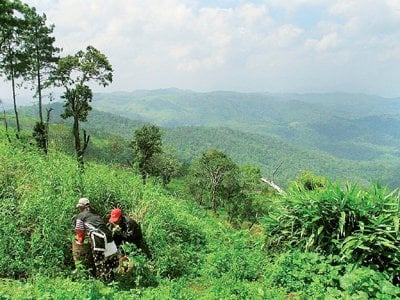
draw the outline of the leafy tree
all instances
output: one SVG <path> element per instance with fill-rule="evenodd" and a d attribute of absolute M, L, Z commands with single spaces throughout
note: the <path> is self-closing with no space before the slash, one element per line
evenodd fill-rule
<path fill-rule="evenodd" d="M 43 83 L 47 78 L 51 71 L 55 69 L 57 62 L 59 58 L 56 54 L 60 53 L 61 49 L 54 46 L 55 39 L 52 35 L 54 29 L 54 25 L 46 25 L 47 18 L 45 14 L 41 15 L 37 14 L 35 7 L 26 14 L 27 26 L 27 32 L 24 39 L 24 50 L 28 53 L 30 60 L 30 68 L 24 77 L 25 80 L 29 80 L 31 81 L 39 102 L 39 116 L 40 122 L 44 122 L 42 104 L 42 97 Z"/>
<path fill-rule="evenodd" d="M 3 48 L 2 48 L 10 38 L 11 37 L 12 29 L 15 25 L 16 21 L 14 14 L 15 5 L 12 1 L 6 0 L 0 2 L 0 12 L 1 10 L 0 19 L 0 24 L 2 25 L 0 29 L 0 47 L 2 54 L 4 50 Z"/>
<path fill-rule="evenodd" d="M 262 194 L 265 196 L 266 188 L 260 183 L 261 173 L 259 168 L 252 166 L 241 166 L 235 173 L 236 183 L 237 187 L 236 188 L 235 193 L 231 193 L 232 197 L 226 201 L 226 207 L 228 214 L 229 220 L 231 223 L 234 219 L 240 222 L 247 220 L 253 224 L 256 223 L 257 219 L 262 212 L 262 207 L 265 206 L 265 203 L 260 204 L 257 198 Z"/>
<path fill-rule="evenodd" d="M 218 194 L 221 200 L 221 205 L 227 209 L 228 216 L 228 220 L 231 221 L 235 215 L 237 215 L 238 210 L 237 209 L 243 201 L 245 194 L 241 195 L 240 176 L 239 167 L 234 163 L 230 168 L 226 170 L 220 188 L 218 188 Z"/>
<path fill-rule="evenodd" d="M 83 138 L 81 141 L 80 128 L 80 122 L 86 122 L 88 114 L 91 109 L 90 103 L 93 96 L 92 91 L 88 84 L 93 81 L 104 87 L 110 84 L 112 80 L 113 69 L 106 56 L 98 50 L 92 46 L 87 46 L 86 51 L 80 50 L 74 55 L 69 55 L 60 59 L 58 62 L 57 67 L 52 73 L 48 82 L 53 85 L 65 88 L 65 94 L 61 97 L 65 100 L 64 105 L 65 110 L 61 117 L 65 119 L 73 116 L 73 130 L 75 149 L 78 162 L 82 171 L 84 167 L 84 154 L 90 140 L 90 136 L 83 129 Z"/>
<path fill-rule="evenodd" d="M 151 161 L 154 155 L 162 153 L 162 146 L 161 133 L 160 128 L 155 125 L 145 125 L 138 129 L 134 131 L 134 138 L 131 143 L 131 147 L 133 148 L 136 163 L 138 164 L 139 170 L 144 184 L 146 183 L 146 179 L 148 175 L 152 175 L 152 171 L 155 171 L 154 164 L 154 160 L 152 167 Z"/>
<path fill-rule="evenodd" d="M 194 162 L 188 169 L 188 173 L 185 179 L 185 190 L 187 194 L 191 195 L 198 204 L 204 205 L 210 201 L 211 199 L 207 186 L 208 182 L 206 176 L 199 176 L 199 172 L 197 169 L 198 162 Z"/>
<path fill-rule="evenodd" d="M 237 168 L 236 164 L 225 154 L 219 150 L 212 150 L 205 153 L 197 160 L 193 164 L 191 170 L 191 178 L 196 182 L 202 184 L 203 188 L 208 190 L 211 195 L 212 209 L 216 214 L 217 204 L 217 197 L 219 193 L 229 194 L 233 195 L 233 190 L 236 189 L 235 185 L 237 184 L 234 180 L 234 175 Z"/>
<path fill-rule="evenodd" d="M 11 81 L 12 93 L 17 130 L 17 138 L 20 131 L 20 126 L 16 100 L 16 80 L 26 72 L 28 67 L 27 60 L 27 56 L 22 47 L 23 41 L 23 34 L 26 27 L 26 23 L 25 16 L 31 8 L 27 5 L 17 0 L 14 1 L 4 0 L 0 2 L 0 53 L 0 72 L 7 80 Z"/>
<path fill-rule="evenodd" d="M 38 100 L 39 123 L 38 121 L 34 128 L 34 136 L 38 143 L 39 147 L 43 149 L 46 154 L 47 152 L 48 138 L 48 124 L 45 124 L 43 116 L 42 101 L 42 92 L 45 86 L 43 83 L 48 77 L 51 71 L 55 69 L 59 57 L 56 55 L 62 50 L 54 46 L 55 38 L 52 36 L 54 25 L 47 26 L 46 23 L 47 18 L 45 14 L 41 15 L 38 14 L 34 8 L 27 11 L 26 18 L 26 28 L 23 41 L 24 42 L 23 49 L 26 52 L 29 64 L 29 68 L 23 75 L 24 79 L 31 82 Z"/>
<path fill-rule="evenodd" d="M 182 164 L 180 163 L 172 153 L 171 153 L 164 150 L 160 153 L 154 154 L 150 161 L 151 175 L 157 176 L 161 178 L 164 186 L 166 186 L 170 182 L 173 177 L 177 176 L 180 170 Z"/>
<path fill-rule="evenodd" d="M 260 168 L 253 166 L 245 165 L 247 166 L 241 166 L 240 169 L 240 182 L 243 192 L 247 194 L 252 195 L 264 189 L 264 185 L 260 183 L 261 173 Z"/>

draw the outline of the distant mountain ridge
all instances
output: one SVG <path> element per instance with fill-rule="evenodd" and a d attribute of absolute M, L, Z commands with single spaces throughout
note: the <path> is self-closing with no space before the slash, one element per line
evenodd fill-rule
<path fill-rule="evenodd" d="M 400 98 L 394 98 L 390 99 L 376 96 L 357 94 L 332 93 L 326 94 L 281 94 L 259 93 L 243 93 L 219 91 L 203 93 L 174 89 L 140 91 L 119 93 L 95 94 L 93 103 L 93 107 L 99 110 L 110 112 L 129 118 L 157 124 L 164 127 L 195 126 L 204 126 L 225 127 L 242 131 L 278 137 L 287 143 L 296 145 L 310 149 L 317 149 L 331 154 L 339 158 L 359 160 L 370 159 L 376 159 L 388 154 L 397 156 L 400 145 Z"/>
<path fill-rule="evenodd" d="M 286 117 L 300 117 L 313 113 L 337 115 L 344 117 L 362 117 L 380 114 L 400 114 L 400 98 L 385 98 L 378 96 L 359 94 L 333 93 L 294 94 L 250 93 L 243 93 L 227 91 L 202 92 L 194 92 L 189 90 L 169 89 L 161 89 L 157 90 L 141 90 L 130 92 L 94 93 L 93 106 L 100 110 L 110 111 L 106 107 L 110 108 L 114 111 L 118 111 L 129 117 L 133 114 L 139 114 L 144 118 L 154 119 L 155 110 L 165 110 L 165 113 L 171 113 L 171 109 L 177 112 L 171 116 L 176 117 L 180 114 L 196 113 L 191 120 L 183 118 L 174 118 L 182 125 L 196 125 L 191 123 L 207 120 L 213 116 L 221 117 L 221 113 L 226 112 L 233 113 L 229 116 L 225 115 L 223 120 L 235 119 L 241 113 L 246 112 L 249 117 L 255 116 L 280 120 L 279 115 L 291 111 Z M 225 109 L 220 111 L 215 111 L 216 107 Z M 301 111 L 293 111 L 294 107 Z M 165 119 L 159 119 L 160 124 Z M 118 103 L 118 107 L 112 106 Z M 133 110 L 125 110 L 129 107 Z M 189 124 L 181 124 L 186 121 Z M 137 108 L 136 112 L 132 108 Z M 170 117 L 168 120 L 174 119 Z"/>

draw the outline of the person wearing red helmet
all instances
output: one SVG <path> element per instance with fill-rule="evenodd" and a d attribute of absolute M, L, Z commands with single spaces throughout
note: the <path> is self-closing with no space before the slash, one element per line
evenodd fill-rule
<path fill-rule="evenodd" d="M 116 208 L 111 210 L 109 221 L 109 227 L 113 234 L 113 238 L 118 248 L 122 251 L 121 246 L 125 243 L 130 243 L 135 244 L 137 248 L 141 249 L 146 256 L 150 258 L 150 254 L 147 246 L 143 238 L 143 237 L 140 225 L 134 220 L 128 216 L 124 214 L 120 208 Z"/>

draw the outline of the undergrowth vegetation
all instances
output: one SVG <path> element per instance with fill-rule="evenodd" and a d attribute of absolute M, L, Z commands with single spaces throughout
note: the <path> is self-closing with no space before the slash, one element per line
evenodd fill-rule
<path fill-rule="evenodd" d="M 399 273 L 399 195 L 374 183 L 369 190 L 350 184 L 344 186 L 308 175 L 292 184 L 286 194 L 263 199 L 267 214 L 249 229 L 236 229 L 223 217 L 214 215 L 180 192 L 178 197 L 152 181 L 143 186 L 141 178 L 130 169 L 88 162 L 83 173 L 79 171 L 75 158 L 51 150 L 46 157 L 34 147 L 21 141 L 7 142 L 4 131 L 0 130 L 0 299 L 280 299 L 395 299 L 400 297 L 400 288 L 396 286 Z M 116 281 L 106 284 L 92 278 L 83 270 L 74 266 L 71 249 L 77 198 L 88 196 L 99 214 L 106 218 L 111 208 L 119 207 L 140 222 L 146 242 L 152 255 L 152 260 L 140 255 L 138 249 L 129 249 L 133 271 L 128 274 L 118 274 Z"/>
<path fill-rule="evenodd" d="M 344 189 L 337 184 L 327 183 L 328 185 L 309 190 L 304 188 L 304 186 L 294 185 L 288 194 L 276 199 L 269 214 L 264 221 L 266 236 L 266 247 L 296 248 L 306 251 L 317 251 L 327 255 L 338 255 L 341 261 L 370 267 L 375 270 L 384 271 L 394 279 L 400 274 L 399 263 L 399 248 L 400 244 L 399 233 L 399 204 L 400 199 L 397 191 L 388 192 L 386 188 L 374 183 L 369 190 L 364 190 L 356 185 L 346 184 Z"/>

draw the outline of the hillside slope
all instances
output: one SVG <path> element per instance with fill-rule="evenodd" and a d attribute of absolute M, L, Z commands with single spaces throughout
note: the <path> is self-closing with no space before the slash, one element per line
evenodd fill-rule
<path fill-rule="evenodd" d="M 198 157 L 204 152 L 215 148 L 220 149 L 229 155 L 237 162 L 242 165 L 246 164 L 260 167 L 265 176 L 270 177 L 277 166 L 283 163 L 276 176 L 275 180 L 284 186 L 302 171 L 310 170 L 317 174 L 326 176 L 333 180 L 344 181 L 349 180 L 364 184 L 370 181 L 378 181 L 396 187 L 400 185 L 400 181 L 396 175 L 400 165 L 400 158 L 389 156 L 374 160 L 356 161 L 338 158 L 317 150 L 309 150 L 289 145 L 274 137 L 262 135 L 246 133 L 226 128 L 183 127 L 167 130 L 164 138 L 166 144 L 177 149 L 177 154 L 182 160 L 190 161 L 194 158 Z"/>
<path fill-rule="evenodd" d="M 222 219 L 215 218 L 193 202 L 173 197 L 159 186 L 143 185 L 141 178 L 130 170 L 107 166 L 91 162 L 86 164 L 85 173 L 80 173 L 75 158 L 52 150 L 48 156 L 43 156 L 36 148 L 12 138 L 11 144 L 6 141 L 4 129 L 0 128 L 0 160 L 5 163 L 0 164 L 0 223 L 1 227 L 0 262 L 0 294 L 8 299 L 14 299 L 15 295 L 23 299 L 30 298 L 74 299 L 75 291 L 78 298 L 99 299 L 135 299 L 143 296 L 147 299 L 175 299 L 177 295 L 184 300 L 189 295 L 223 297 L 234 295 L 238 283 L 246 294 L 256 296 L 262 285 L 263 267 L 267 262 L 262 246 L 263 240 L 262 236 L 252 237 L 249 232 L 239 232 L 233 229 Z M 147 243 L 153 256 L 152 261 L 139 257 L 135 261 L 136 272 L 131 274 L 132 278 L 118 277 L 121 282 L 107 288 L 73 269 L 71 242 L 74 237 L 73 221 L 77 213 L 75 202 L 82 196 L 90 198 L 92 205 L 105 220 L 113 207 L 119 207 L 140 222 Z M 10 280 L 24 278 L 24 283 Z M 222 257 L 229 256 L 229 263 Z M 248 253 L 243 258 L 239 253 Z M 32 284 L 41 286 L 32 289 Z M 138 288 L 139 294 L 132 288 Z"/>
<path fill-rule="evenodd" d="M 314 235 L 314 231 L 308 230 L 302 231 L 300 226 L 290 230 L 279 231 L 282 226 L 293 227 L 293 222 L 284 222 L 277 226 L 272 222 L 265 228 L 271 230 L 267 236 L 286 244 L 290 250 L 265 248 L 266 232 L 260 225 L 235 229 L 222 217 L 211 214 L 188 198 L 175 197 L 161 187 L 150 183 L 144 186 L 140 177 L 131 170 L 90 162 L 86 164 L 85 173 L 79 171 L 75 158 L 53 150 L 45 157 L 33 146 L 13 138 L 8 142 L 3 128 L 0 128 L 0 237 L 0 296 L 5 299 L 218 299 L 317 299 L 327 296 L 331 299 L 372 299 L 399 299 L 400 289 L 390 282 L 390 270 L 385 273 L 369 267 L 341 262 L 336 256 L 294 248 L 293 243 L 282 238 L 283 233 L 287 236 L 294 232 L 301 234 L 312 234 L 301 241 L 306 245 Z M 115 282 L 108 284 L 90 277 L 80 268 L 74 268 L 71 249 L 71 243 L 74 238 L 74 220 L 77 213 L 75 203 L 82 196 L 89 197 L 94 208 L 106 220 L 111 208 L 119 207 L 140 222 L 144 236 L 152 254 L 151 261 L 135 252 L 128 253 L 134 270 L 126 275 L 117 273 Z M 333 209 L 338 210 L 338 203 L 361 207 L 365 196 L 369 200 L 379 197 L 398 203 L 398 199 L 384 189 L 376 187 L 367 193 L 355 188 L 343 189 L 332 186 L 327 190 L 290 193 L 284 198 L 263 199 L 263 204 L 270 209 L 271 214 L 284 211 L 285 215 L 279 214 L 277 220 L 289 218 L 302 226 L 310 226 L 327 220 L 318 214 L 319 210 L 328 217 L 338 220 L 345 212 L 333 215 L 328 203 L 335 204 Z M 306 218 L 297 212 L 309 213 L 309 208 L 317 208 Z M 368 242 L 377 235 L 373 232 L 365 237 Z M 298 204 L 289 210 L 285 205 L 294 203 Z M 385 229 L 378 223 L 380 237 Z M 371 205 L 369 210 L 373 216 L 376 211 Z M 396 222 L 390 217 L 386 225 Z M 384 241 L 386 249 L 393 244 Z M 318 234 L 326 234 L 324 230 L 318 230 Z M 265 218 L 265 223 L 276 218 Z M 335 226 L 339 227 L 340 221 L 335 221 Z M 314 240 L 325 240 L 315 236 Z M 329 222 L 325 229 L 330 229 Z M 381 211 L 386 209 L 382 204 Z"/>
<path fill-rule="evenodd" d="M 87 122 L 83 122 L 81 123 L 83 127 L 99 135 L 103 134 L 121 136 L 127 138 L 131 138 L 133 135 L 133 130 L 142 126 L 144 122 L 123 117 L 115 113 L 105 112 L 94 109 L 89 112 L 89 116 Z M 50 117 L 50 124 L 72 124 L 72 118 L 66 119 L 66 120 L 60 117 L 64 110 L 62 102 L 53 102 L 44 106 L 44 111 L 51 108 Z M 19 107 L 19 113 L 23 116 L 27 116 L 38 119 L 38 110 L 37 106 L 23 106 Z M 13 112 L 9 109 L 8 113 L 12 116 Z M 27 128 L 31 126 L 31 124 L 27 124 Z"/>

